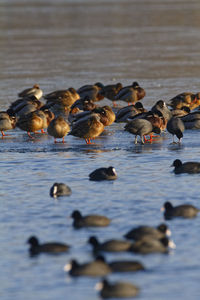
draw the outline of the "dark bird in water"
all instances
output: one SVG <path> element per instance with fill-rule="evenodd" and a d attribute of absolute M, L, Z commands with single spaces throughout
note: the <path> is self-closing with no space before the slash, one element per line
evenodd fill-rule
<path fill-rule="evenodd" d="M 100 296 L 103 298 L 131 298 L 137 296 L 140 290 L 139 287 L 136 286 L 128 282 L 121 282 L 109 283 L 107 279 L 103 279 L 103 281 L 97 284 L 95 288 L 96 290 L 100 291 Z"/>
<path fill-rule="evenodd" d="M 50 242 L 42 244 L 39 244 L 37 237 L 33 236 L 28 239 L 27 243 L 30 244 L 30 248 L 29 251 L 31 255 L 36 255 L 42 253 L 49 253 L 56 254 L 68 251 L 70 247 L 71 246 L 62 243 L 54 242 Z"/>
<path fill-rule="evenodd" d="M 107 168 L 99 168 L 94 171 L 93 172 L 89 174 L 89 179 L 92 181 L 110 180 L 115 180 L 117 178 L 117 174 L 115 168 L 111 166 Z"/>
<path fill-rule="evenodd" d="M 196 217 L 198 213 L 200 210 L 194 206 L 189 204 L 185 204 L 176 206 L 174 206 L 169 202 L 165 202 L 163 208 L 162 206 L 161 210 L 164 211 L 164 215 L 165 219 L 169 220 L 173 218 L 179 217 L 186 218 L 191 218 Z"/>
<path fill-rule="evenodd" d="M 98 215 L 90 215 L 82 216 L 82 215 L 79 210 L 74 210 L 71 216 L 72 217 L 74 221 L 73 222 L 73 226 L 78 229 L 84 227 L 101 227 L 108 226 L 110 223 L 110 219 L 104 216 Z"/>
<path fill-rule="evenodd" d="M 198 162 L 188 162 L 182 163 L 181 160 L 177 159 L 176 159 L 171 166 L 173 167 L 173 166 L 175 167 L 173 171 L 176 174 L 187 173 L 191 174 L 200 173 L 200 163 Z"/>
<path fill-rule="evenodd" d="M 54 183 L 50 190 L 50 196 L 55 198 L 61 196 L 70 196 L 72 192 L 70 187 L 63 183 Z"/>

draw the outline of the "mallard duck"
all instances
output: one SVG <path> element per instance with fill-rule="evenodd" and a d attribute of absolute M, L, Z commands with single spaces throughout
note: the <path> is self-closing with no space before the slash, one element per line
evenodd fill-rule
<path fill-rule="evenodd" d="M 169 220 L 176 217 L 188 218 L 192 218 L 196 217 L 200 210 L 194 206 L 190 204 L 184 204 L 176 206 L 174 206 L 169 202 L 165 202 L 164 205 L 161 210 L 164 211 L 164 215 L 165 219 Z"/>
<path fill-rule="evenodd" d="M 147 111 L 148 110 L 144 109 L 143 104 L 141 102 L 137 102 L 133 105 L 126 106 L 118 110 L 116 114 L 116 118 L 115 122 L 119 123 L 120 122 L 128 122 L 128 119 L 132 119 L 130 118 L 136 115 Z"/>
<path fill-rule="evenodd" d="M 113 111 L 111 107 L 106 105 L 107 106 L 100 107 L 93 110 L 94 113 L 98 113 L 100 115 L 100 119 L 104 126 L 108 126 L 112 124 L 115 120 L 116 116 L 115 118 L 115 113 Z"/>
<path fill-rule="evenodd" d="M 173 171 L 176 174 L 186 173 L 191 174 L 200 173 L 200 163 L 198 162 L 188 162 L 182 163 L 182 161 L 178 159 L 174 160 L 173 164 L 171 165 L 175 167 Z"/>
<path fill-rule="evenodd" d="M 189 107 L 185 106 L 184 106 L 180 109 L 175 109 L 171 110 L 173 118 L 174 117 L 182 117 L 190 113 L 190 111 L 191 111 Z"/>
<path fill-rule="evenodd" d="M 10 116 L 7 111 L 1 111 L 0 114 L 0 130 L 2 135 L 2 139 L 5 136 L 4 131 L 10 130 L 15 128 L 16 124 L 16 118 L 14 116 Z"/>
<path fill-rule="evenodd" d="M 196 94 L 189 92 L 184 92 L 180 94 L 179 94 L 171 99 L 170 98 L 169 103 L 168 105 L 172 107 L 174 109 L 180 109 L 184 106 L 188 106 L 191 110 L 199 106 L 200 104 L 200 93 L 196 93 Z"/>
<path fill-rule="evenodd" d="M 119 91 L 115 97 L 115 100 L 122 100 L 133 104 L 142 99 L 145 95 L 145 90 L 139 86 L 140 85 L 136 82 L 133 82 L 132 86 L 128 86 L 124 87 Z"/>
<path fill-rule="evenodd" d="M 42 97 L 43 93 L 43 92 L 40 88 L 38 84 L 34 84 L 32 88 L 28 88 L 19 93 L 18 96 L 24 98 L 24 97 L 35 96 L 35 98 L 39 99 L 38 100 Z"/>
<path fill-rule="evenodd" d="M 29 251 L 31 255 L 36 255 L 42 253 L 48 253 L 57 254 L 59 253 L 66 252 L 69 250 L 70 246 L 66 244 L 62 243 L 54 242 L 50 242 L 42 244 L 39 244 L 38 238 L 34 236 L 32 236 L 28 239 L 27 243 L 31 245 Z"/>
<path fill-rule="evenodd" d="M 77 107 L 80 110 L 87 111 L 89 110 L 90 111 L 96 108 L 98 106 L 93 102 L 95 101 L 91 100 L 88 96 L 83 97 L 85 98 L 80 98 L 80 99 L 75 101 L 73 105 L 72 104 L 70 113 L 75 113 L 73 112 Z"/>
<path fill-rule="evenodd" d="M 50 102 L 57 103 L 57 105 L 61 105 L 68 108 L 71 107 L 72 104 L 79 99 L 81 98 L 74 88 L 70 88 L 66 90 L 58 90 L 44 96 L 44 97 L 47 101 L 48 104 Z"/>
<path fill-rule="evenodd" d="M 180 144 L 182 137 L 183 139 L 183 133 L 185 129 L 184 123 L 183 122 L 180 118 L 174 117 L 173 117 L 168 121 L 167 126 L 167 128 L 168 132 L 172 134 L 173 138 L 173 143 L 175 143 L 174 138 L 174 136 L 175 134 L 178 139 Z"/>
<path fill-rule="evenodd" d="M 56 138 L 62 138 L 62 142 L 64 143 L 64 138 L 70 130 L 70 126 L 69 125 L 62 116 L 57 116 L 59 117 L 54 118 L 50 123 L 47 129 L 48 134 L 54 137 L 54 141 L 56 144 Z"/>
<path fill-rule="evenodd" d="M 48 127 L 49 124 L 54 117 L 54 114 L 51 112 L 47 110 L 43 111 L 42 110 L 38 110 L 22 116 L 18 119 L 16 126 L 23 130 L 27 132 L 29 137 L 33 138 L 30 134 L 30 132 L 34 132 L 34 133 L 39 130 L 41 130 L 43 133 L 43 129 Z"/>
<path fill-rule="evenodd" d="M 185 127 L 185 129 L 200 129 L 200 111 L 196 111 L 194 112 L 188 113 L 188 114 L 180 118 L 183 122 Z"/>
<path fill-rule="evenodd" d="M 77 91 L 81 98 L 85 98 L 83 97 L 88 96 L 89 98 L 90 99 L 94 101 L 99 101 L 103 99 L 104 99 L 104 94 L 103 92 L 104 86 L 103 84 L 98 82 L 93 85 L 85 85 L 79 88 Z"/>
<path fill-rule="evenodd" d="M 136 286 L 131 283 L 127 282 L 123 282 L 119 281 L 120 282 L 110 283 L 107 279 L 103 279 L 101 282 L 97 283 L 95 289 L 99 291 L 100 291 L 100 296 L 103 298 L 131 298 L 136 297 L 139 293 L 140 289 Z"/>
<path fill-rule="evenodd" d="M 144 136 L 147 135 L 151 134 L 153 132 L 159 134 L 161 133 L 161 131 L 159 127 L 153 127 L 150 121 L 143 119 L 136 119 L 126 124 L 125 129 L 125 131 L 127 131 L 135 135 L 135 144 L 137 144 L 137 136 L 139 135 L 141 139 L 141 143 L 144 144 Z"/>
<path fill-rule="evenodd" d="M 93 114 L 95 113 L 92 114 L 83 118 L 74 123 L 73 124 L 71 132 L 69 134 L 77 137 L 84 138 L 87 144 L 91 144 L 91 142 L 90 140 L 95 138 L 100 135 L 103 131 L 104 130 L 104 126 L 100 120 L 100 118 L 98 114 Z"/>
<path fill-rule="evenodd" d="M 109 100 L 113 101 L 113 106 L 116 106 L 115 99 L 116 96 L 123 87 L 121 83 L 116 83 L 118 84 L 113 84 L 104 86 L 103 93 L 105 98 L 109 99 Z"/>

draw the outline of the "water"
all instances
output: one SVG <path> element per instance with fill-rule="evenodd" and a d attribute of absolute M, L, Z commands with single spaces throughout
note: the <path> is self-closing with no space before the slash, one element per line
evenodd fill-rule
<path fill-rule="evenodd" d="M 66 299 L 100 299 L 93 287 L 99 279 L 80 278 L 71 280 L 63 271 L 63 266 L 73 257 L 83 262 L 92 259 L 90 246 L 86 243 L 90 235 L 97 235 L 101 241 L 111 238 L 119 238 L 132 227 L 141 224 L 157 225 L 164 221 L 160 209 L 165 201 L 170 200 L 174 204 L 191 203 L 199 207 L 199 175 L 187 175 L 175 176 L 170 167 L 174 159 L 199 161 L 199 131 L 189 131 L 185 132 L 182 146 L 170 145 L 171 136 L 167 133 L 151 145 L 134 145 L 132 135 L 123 131 L 124 124 L 112 124 L 94 145 L 85 145 L 83 140 L 70 136 L 66 138 L 66 143 L 54 145 L 52 138 L 39 134 L 33 142 L 20 130 L 10 131 L 11 135 L 0 141 L 1 167 L 0 183 L 1 210 L 0 265 L 1 299 Z M 38 82 L 45 93 L 72 86 L 77 88 L 85 84 L 100 81 L 105 84 L 120 81 L 125 85 L 137 80 L 145 89 L 147 95 L 142 101 L 145 106 L 150 107 L 159 99 L 169 100 L 173 96 L 183 91 L 199 92 L 199 31 L 200 23 L 199 19 L 200 5 L 199 1 L 174 0 L 122 1 L 117 0 L 99 1 L 82 0 L 70 1 L 38 1 L 11 0 L 0 2 L 0 44 L 1 50 L 0 71 L 0 110 L 6 109 L 11 102 L 17 99 L 17 92 Z M 175 220 L 167 222 L 173 234 L 173 239 L 178 248 L 169 255 L 155 255 L 145 256 L 126 254 L 108 254 L 105 259 L 124 258 L 140 259 L 147 268 L 147 272 L 139 272 L 135 274 L 113 274 L 108 277 L 112 280 L 128 280 L 141 287 L 140 299 L 156 300 L 175 299 L 199 299 L 200 292 L 199 283 L 200 256 L 199 251 L 199 218 L 191 220 Z M 41 242 L 56 240 L 65 242 L 73 246 L 68 254 L 59 256 L 41 255 L 35 258 L 29 258 L 26 240 L 33 234 L 38 236 Z M 74 230 L 69 217 L 72 211 L 77 208 L 85 214 L 94 213 L 105 214 L 113 220 L 109 228 Z M 87 175 L 97 167 L 115 165 L 119 178 L 113 182 L 90 182 Z M 72 188 L 72 196 L 56 200 L 49 197 L 49 189 L 55 181 L 64 182 Z M 111 102 L 104 100 L 101 105 Z"/>

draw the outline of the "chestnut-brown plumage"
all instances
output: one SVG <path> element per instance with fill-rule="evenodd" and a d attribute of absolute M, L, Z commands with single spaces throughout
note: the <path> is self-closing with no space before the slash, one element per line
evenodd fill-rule
<path fill-rule="evenodd" d="M 47 129 L 48 134 L 54 137 L 54 140 L 56 144 L 56 138 L 62 138 L 62 142 L 64 143 L 64 138 L 70 130 L 70 126 L 69 125 L 62 116 L 59 116 L 57 117 L 51 121 Z"/>
<path fill-rule="evenodd" d="M 132 86 L 127 86 L 121 89 L 115 97 L 115 100 L 121 100 L 126 102 L 131 103 L 133 104 L 142 99 L 145 95 L 146 94 L 144 89 L 140 87 L 138 83 L 137 82 L 133 82 Z"/>
<path fill-rule="evenodd" d="M 99 101 L 103 99 L 104 99 L 104 95 L 103 90 L 104 92 L 104 88 L 103 84 L 98 82 L 93 85 L 85 85 L 79 88 L 77 91 L 81 98 L 85 98 L 83 97 L 88 96 L 89 98 L 90 99 L 94 101 Z"/>
<path fill-rule="evenodd" d="M 39 130 L 43 130 L 43 129 L 48 127 L 49 124 L 54 117 L 54 114 L 51 112 L 47 110 L 43 111 L 42 110 L 38 110 L 22 116 L 18 119 L 16 126 L 25 131 L 28 133 L 29 137 L 31 137 L 30 132 L 35 132 Z"/>
<path fill-rule="evenodd" d="M 103 131 L 104 130 L 104 126 L 100 120 L 100 118 L 98 114 L 92 114 L 83 118 L 82 118 L 73 124 L 71 132 L 69 134 L 77 137 L 84 138 L 87 144 L 89 144 L 91 139 L 93 139 L 100 135 Z"/>
<path fill-rule="evenodd" d="M 16 124 L 16 118 L 14 116 L 10 116 L 6 111 L 1 111 L 0 114 L 0 130 L 2 135 L 2 139 L 5 136 L 4 131 L 10 130 L 15 128 Z"/>

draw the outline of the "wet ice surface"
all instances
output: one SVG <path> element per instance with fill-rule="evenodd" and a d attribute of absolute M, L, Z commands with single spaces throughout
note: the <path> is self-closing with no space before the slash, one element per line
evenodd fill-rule
<path fill-rule="evenodd" d="M 85 278 L 71 279 L 64 274 L 63 267 L 72 257 L 82 262 L 92 259 L 90 246 L 86 243 L 90 235 L 97 235 L 101 241 L 111 238 L 119 238 L 132 227 L 141 224 L 157 225 L 164 220 L 160 209 L 165 201 L 170 200 L 174 204 L 191 203 L 199 207 L 199 175 L 174 175 L 170 166 L 176 157 L 184 161 L 200 161 L 199 156 L 200 152 L 199 131 L 185 131 L 182 145 L 171 145 L 172 139 L 168 133 L 164 134 L 152 144 L 134 145 L 134 136 L 123 131 L 124 124 L 113 124 L 96 140 L 94 145 L 86 145 L 83 140 L 70 136 L 66 138 L 66 144 L 53 144 L 53 139 L 45 135 L 39 135 L 32 141 L 20 130 L 10 131 L 8 136 L 0 142 L 1 222 L 0 252 L 1 284 L 0 295 L 2 299 L 49 299 L 66 299 L 70 294 L 70 299 L 99 299 L 94 287 L 98 279 Z M 161 98 L 167 101 L 173 96 L 183 91 L 199 91 L 199 13 L 200 5 L 198 1 L 76 1 L 12 1 L 0 3 L 1 62 L 0 85 L 0 110 L 6 109 L 9 103 L 17 99 L 17 92 L 38 82 L 45 93 L 72 86 L 77 88 L 84 84 L 100 81 L 104 84 L 121 81 L 124 85 L 136 80 L 145 88 L 147 95 L 141 102 L 148 108 Z M 135 274 L 113 274 L 108 276 L 112 280 L 128 280 L 141 287 L 140 299 L 199 299 L 200 290 L 199 283 L 200 256 L 199 251 L 199 217 L 191 220 L 178 220 L 168 221 L 177 249 L 169 255 L 155 255 L 145 256 L 126 254 L 110 254 L 105 256 L 108 261 L 115 258 L 131 258 L 141 260 L 147 268 L 147 272 L 139 272 Z M 65 242 L 72 245 L 71 252 L 59 256 L 41 255 L 34 258 L 29 257 L 26 241 L 31 234 L 37 235 L 41 242 L 54 240 Z M 72 211 L 77 208 L 85 214 L 94 213 L 105 214 L 113 220 L 109 228 L 74 230 L 69 217 Z M 115 166 L 119 178 L 113 182 L 90 182 L 87 175 L 97 167 Z M 55 200 L 49 197 L 49 189 L 55 181 L 67 183 L 72 189 L 72 195 Z"/>

